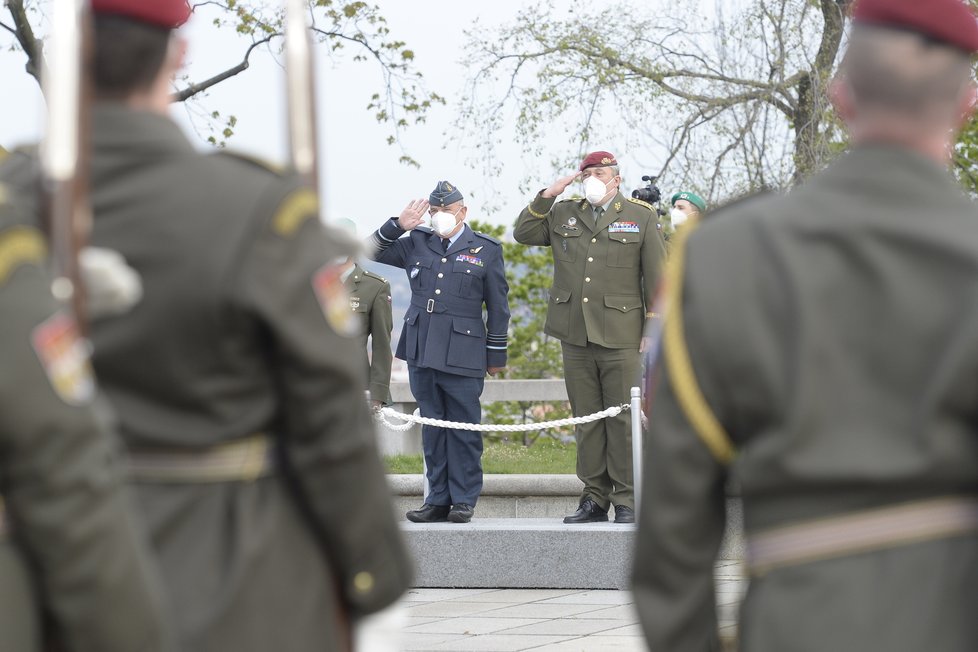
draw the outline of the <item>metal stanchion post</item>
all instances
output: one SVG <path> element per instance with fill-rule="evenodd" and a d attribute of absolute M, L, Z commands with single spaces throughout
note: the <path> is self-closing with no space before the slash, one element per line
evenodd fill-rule
<path fill-rule="evenodd" d="M 427 469 L 426 458 L 422 449 L 422 469 L 423 491 L 423 502 L 426 503 L 430 492 L 430 488 L 429 481 L 427 477 Z"/>
<path fill-rule="evenodd" d="M 639 387 L 631 387 L 631 394 L 630 408 L 631 418 L 632 445 L 633 463 L 633 482 L 636 520 L 639 513 L 639 502 L 641 493 L 643 436 L 641 417 L 641 391 Z"/>

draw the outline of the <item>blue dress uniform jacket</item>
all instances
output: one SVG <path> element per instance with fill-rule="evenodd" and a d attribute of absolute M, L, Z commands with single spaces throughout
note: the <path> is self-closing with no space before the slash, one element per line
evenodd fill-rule
<path fill-rule="evenodd" d="M 475 232 L 465 225 L 462 233 L 446 252 L 442 250 L 441 238 L 426 227 L 417 227 L 405 238 L 396 218 L 392 218 L 372 235 L 375 248 L 374 261 L 405 269 L 411 284 L 412 296 L 395 355 L 411 365 L 469 377 L 484 378 L 487 367 L 503 367 L 506 363 L 507 334 L 510 315 L 501 243 L 492 238 Z M 483 303 L 486 310 L 486 318 L 483 322 Z"/>

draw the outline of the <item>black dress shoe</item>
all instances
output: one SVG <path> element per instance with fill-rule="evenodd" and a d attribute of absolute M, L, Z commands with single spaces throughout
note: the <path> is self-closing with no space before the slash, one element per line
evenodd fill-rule
<path fill-rule="evenodd" d="M 467 523 L 471 520 L 474 513 L 474 509 L 472 506 L 462 503 L 453 505 L 447 517 L 449 521 L 456 523 Z"/>
<path fill-rule="evenodd" d="M 635 523 L 635 519 L 634 510 L 630 507 L 619 505 L 615 505 L 615 523 L 621 523 L 628 524 Z"/>
<path fill-rule="evenodd" d="M 449 514 L 450 506 L 444 505 L 433 505 L 425 503 L 420 509 L 410 511 L 406 513 L 406 518 L 410 521 L 417 523 L 422 523 L 445 522 Z"/>
<path fill-rule="evenodd" d="M 589 498 L 581 502 L 577 510 L 574 514 L 564 518 L 563 522 L 568 524 L 579 523 L 604 522 L 608 521 L 607 511 L 601 509 L 599 505 Z"/>

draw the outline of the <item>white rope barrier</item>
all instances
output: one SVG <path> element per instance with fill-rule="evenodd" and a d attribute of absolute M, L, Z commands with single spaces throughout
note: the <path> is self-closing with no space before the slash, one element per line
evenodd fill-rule
<path fill-rule="evenodd" d="M 384 407 L 375 413 L 378 420 L 388 429 L 399 432 L 407 431 L 415 424 L 429 425 L 438 427 L 465 430 L 492 432 L 522 432 L 587 423 L 616 416 L 630 407 L 629 404 L 618 405 L 590 415 L 543 422 L 536 422 L 525 424 L 480 424 L 453 422 L 419 416 L 421 411 L 417 408 L 412 415 L 398 412 L 388 407 Z M 391 422 L 389 418 L 400 419 L 402 423 Z"/>

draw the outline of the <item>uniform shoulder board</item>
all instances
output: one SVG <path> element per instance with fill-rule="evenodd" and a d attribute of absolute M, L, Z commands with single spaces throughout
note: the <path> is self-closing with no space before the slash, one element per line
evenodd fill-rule
<path fill-rule="evenodd" d="M 629 196 L 628 201 L 641 206 L 655 213 L 656 211 L 655 207 L 648 203 L 642 200 L 637 199 Z"/>
<path fill-rule="evenodd" d="M 429 227 L 419 225 L 413 230 L 423 234 L 432 234 L 433 230 Z"/>
<path fill-rule="evenodd" d="M 282 166 L 258 157 L 241 152 L 225 150 L 220 150 L 215 155 L 226 157 L 245 162 L 253 166 L 272 173 L 279 176 L 283 176 L 287 170 Z"/>
<path fill-rule="evenodd" d="M 388 283 L 387 279 L 369 270 L 363 269 L 363 273 L 364 275 L 378 280 L 384 283 Z"/>
<path fill-rule="evenodd" d="M 475 235 L 492 243 L 497 245 L 501 245 L 500 241 L 490 236 L 480 232 L 474 232 Z"/>
<path fill-rule="evenodd" d="M 565 203 L 569 202 L 576 203 L 583 201 L 582 198 L 577 198 L 560 199 L 557 203 Z"/>

